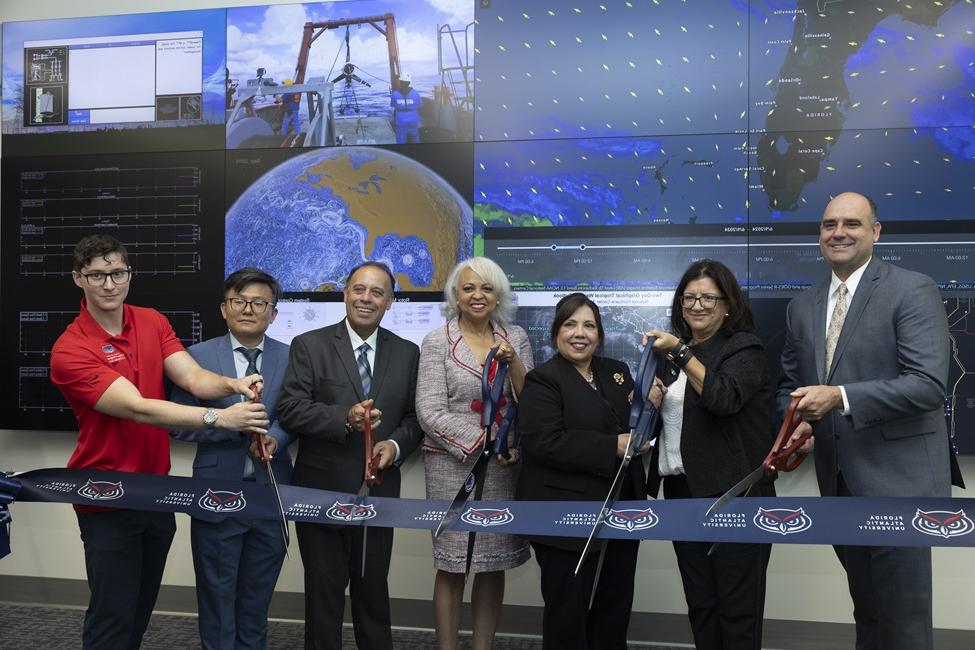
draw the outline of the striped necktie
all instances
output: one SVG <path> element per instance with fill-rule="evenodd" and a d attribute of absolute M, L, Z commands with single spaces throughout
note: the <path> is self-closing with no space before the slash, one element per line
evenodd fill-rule
<path fill-rule="evenodd" d="M 367 353 L 371 349 L 368 343 L 364 343 L 358 347 L 357 365 L 363 390 L 363 394 L 368 397 L 371 387 L 371 369 L 368 358 Z"/>
<path fill-rule="evenodd" d="M 261 353 L 261 349 L 257 348 L 247 348 L 241 346 L 234 349 L 239 352 L 244 356 L 248 363 L 244 373 L 244 377 L 259 373 L 256 362 Z"/>

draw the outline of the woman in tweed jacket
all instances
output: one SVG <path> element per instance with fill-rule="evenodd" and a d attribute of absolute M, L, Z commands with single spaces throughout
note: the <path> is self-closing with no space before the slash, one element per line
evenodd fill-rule
<path fill-rule="evenodd" d="M 468 475 L 485 441 L 480 423 L 481 379 L 484 359 L 491 348 L 497 348 L 496 358 L 509 363 L 509 374 L 505 386 L 502 416 L 523 387 L 525 375 L 533 365 L 531 349 L 524 329 L 508 323 L 516 308 L 510 301 L 510 286 L 502 269 L 488 258 L 476 257 L 459 263 L 446 280 L 444 312 L 449 321 L 426 336 L 421 347 L 416 397 L 417 417 L 426 434 L 423 446 L 427 499 L 452 499 Z M 504 594 L 505 570 L 519 566 L 530 558 L 527 542 L 514 536 L 481 533 L 476 536 L 470 571 L 475 574 L 472 591 L 473 647 L 488 649 L 492 644 Z M 434 540 L 433 556 L 436 573 L 433 601 L 439 649 L 456 649 L 461 602 L 463 597 L 468 534 L 445 532 Z M 483 479 L 483 500 L 505 500 L 513 498 L 518 478 L 518 451 L 512 448 L 510 461 L 500 457 L 490 463 Z"/>

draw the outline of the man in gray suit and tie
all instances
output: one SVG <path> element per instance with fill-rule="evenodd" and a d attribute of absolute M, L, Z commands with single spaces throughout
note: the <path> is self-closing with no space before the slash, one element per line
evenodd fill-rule
<path fill-rule="evenodd" d="M 831 277 L 792 300 L 787 309 L 787 337 L 783 353 L 779 398 L 800 397 L 798 410 L 813 432 L 817 479 L 823 496 L 853 496 L 950 497 L 950 447 L 944 412 L 949 359 L 947 318 L 938 289 L 932 278 L 888 264 L 872 254 L 881 232 L 875 202 L 859 193 L 840 193 L 827 205 L 820 226 L 820 248 L 832 271 Z M 834 550 L 846 571 L 854 608 L 858 650 L 920 650 L 933 648 L 931 548 L 836 546 Z"/>
<path fill-rule="evenodd" d="M 266 647 L 268 609 L 286 551 L 279 521 L 200 514 L 191 522 L 191 541 L 196 579 L 201 643 L 204 650 L 258 648 Z M 275 405 L 288 360 L 288 346 L 264 335 L 277 313 L 276 305 L 283 291 L 275 278 L 258 268 L 243 268 L 227 277 L 220 309 L 228 327 L 228 333 L 192 346 L 187 351 L 201 366 L 224 376 L 243 377 L 259 372 L 263 379 L 262 397 L 271 423 L 264 441 L 273 457 L 271 466 L 278 484 L 290 482 L 291 460 L 287 447 L 292 438 L 275 420 Z M 195 430 L 172 430 L 173 438 L 199 443 L 193 466 L 193 477 L 240 481 L 270 482 L 264 465 L 248 456 L 252 436 L 217 425 Z M 243 399 L 236 395 L 205 402 L 176 387 L 171 398 L 176 402 L 207 407 L 208 414 Z"/>
<path fill-rule="evenodd" d="M 399 497 L 400 484 L 399 464 L 417 447 L 423 436 L 415 413 L 415 395 L 419 353 L 417 346 L 378 326 L 393 301 L 394 277 L 386 265 L 369 261 L 352 270 L 343 291 L 347 317 L 337 323 L 299 335 L 293 340 L 277 413 L 283 426 L 299 436 L 299 446 L 293 477 L 294 485 L 355 494 L 363 482 L 365 454 L 364 439 L 365 417 L 370 418 L 375 444 L 368 455 L 380 454 L 383 483 L 371 489 L 372 496 Z M 369 527 L 363 564 L 363 529 L 359 526 L 330 526 L 308 523 L 295 524 L 305 577 L 305 648 L 341 650 L 345 586 L 349 585 L 356 646 L 373 650 L 392 650 L 387 579 L 393 540 L 393 529 Z"/>

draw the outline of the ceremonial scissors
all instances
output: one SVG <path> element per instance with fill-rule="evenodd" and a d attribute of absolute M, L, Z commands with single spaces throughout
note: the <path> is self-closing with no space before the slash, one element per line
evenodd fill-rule
<path fill-rule="evenodd" d="M 651 350 L 656 337 L 649 337 L 640 360 L 633 390 L 632 402 L 628 423 L 630 431 L 626 450 L 617 473 L 590 533 L 573 574 L 578 574 L 614 503 L 618 499 L 628 467 L 634 455 L 650 440 L 657 414 L 657 408 L 648 400 L 648 392 L 652 388 L 657 366 L 657 359 Z M 591 608 L 596 591 L 606 551 L 607 542 L 604 538 L 602 542 L 590 599 Z"/>
<path fill-rule="evenodd" d="M 800 398 L 794 397 L 791 401 L 780 429 L 772 448 L 761 464 L 744 478 L 733 486 L 713 503 L 705 514 L 705 518 L 709 517 L 736 497 L 748 491 L 756 483 L 764 478 L 773 476 L 780 471 L 793 471 L 802 463 L 807 454 L 801 453 L 797 450 L 811 437 L 811 431 L 807 431 L 791 443 L 787 442 L 802 421 L 801 416 L 795 412 Z"/>
<path fill-rule="evenodd" d="M 490 460 L 494 456 L 499 454 L 505 458 L 510 459 L 508 435 L 514 422 L 516 409 L 514 404 L 510 405 L 506 414 L 502 420 L 492 445 L 490 433 L 499 412 L 504 386 L 508 373 L 508 364 L 504 362 L 497 362 L 493 383 L 490 378 L 490 369 L 497 353 L 497 348 L 491 348 L 486 357 L 482 374 L 482 400 L 481 423 L 484 434 L 484 439 L 482 449 L 470 472 L 443 516 L 433 536 L 438 536 L 456 520 L 464 504 L 473 492 L 475 501 L 479 499 L 483 489 L 483 478 Z M 465 574 L 469 573 L 473 552 L 475 533 L 469 532 Z"/>
<path fill-rule="evenodd" d="M 382 483 L 382 472 L 378 467 L 381 458 L 380 454 L 371 455 L 374 445 L 370 413 L 372 405 L 372 399 L 366 412 L 364 423 L 364 478 L 356 497 L 353 513 L 357 512 L 364 502 L 365 498 L 369 496 L 371 488 Z M 365 577 L 366 567 L 366 555 L 368 527 L 363 524 L 361 577 Z"/>
<path fill-rule="evenodd" d="M 282 535 L 285 545 L 286 556 L 288 554 L 288 547 L 290 543 L 290 534 L 288 525 L 279 488 L 277 484 L 275 475 L 271 466 L 271 455 L 268 453 L 266 444 L 263 438 L 260 434 L 254 433 L 252 439 L 260 452 L 260 459 L 262 460 L 269 479 L 270 484 L 274 493 L 279 516 Z M 255 396 L 252 401 L 258 404 L 261 400 L 260 394 L 256 389 L 256 383 L 250 388 L 255 391 Z"/>

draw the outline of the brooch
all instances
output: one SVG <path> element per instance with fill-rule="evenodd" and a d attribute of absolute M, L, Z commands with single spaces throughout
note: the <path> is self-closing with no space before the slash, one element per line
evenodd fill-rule
<path fill-rule="evenodd" d="M 623 373 L 616 372 L 618 373 L 614 373 L 613 378 L 616 382 L 617 384 L 622 385 L 624 382 L 624 378 L 622 374 Z"/>

